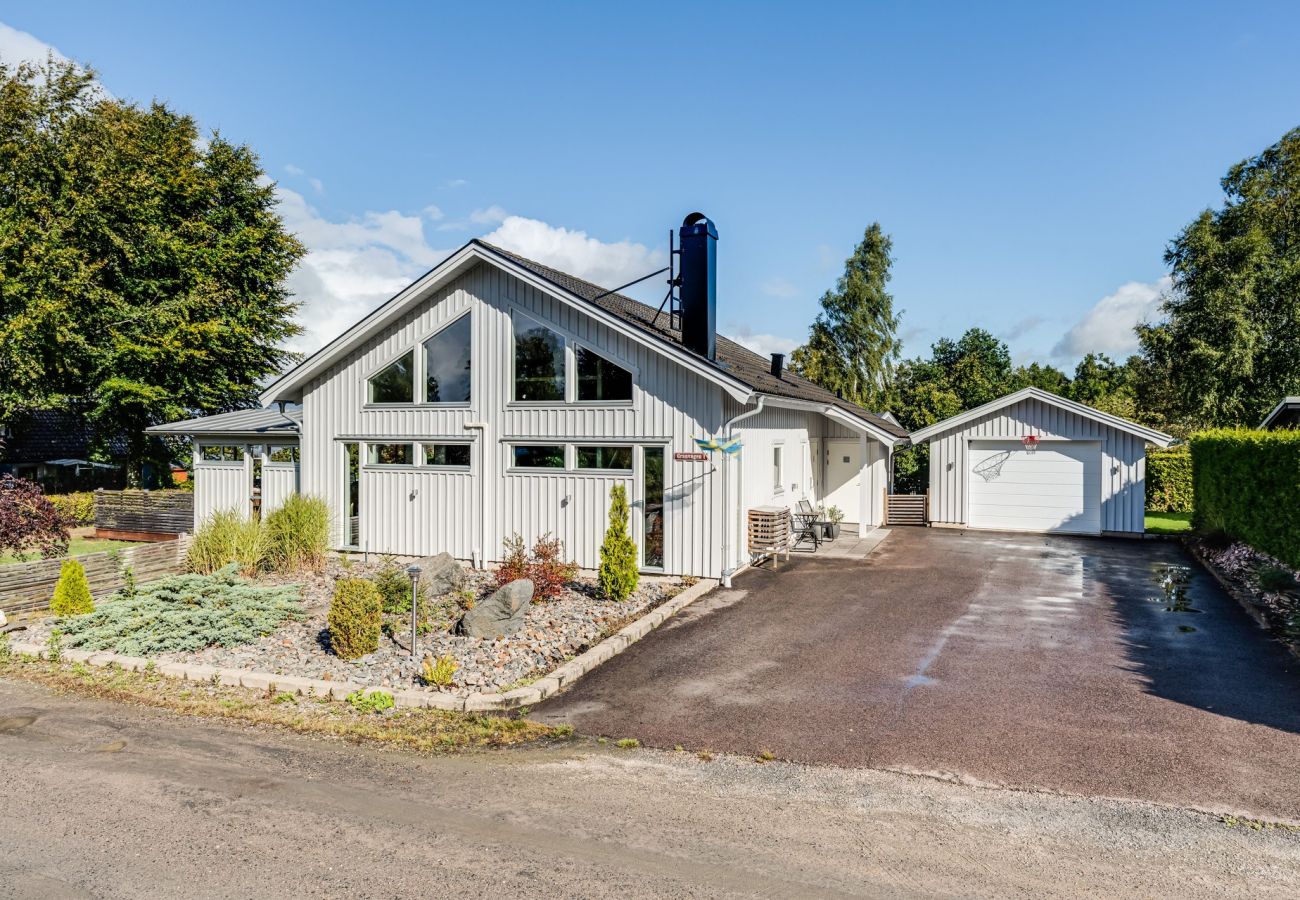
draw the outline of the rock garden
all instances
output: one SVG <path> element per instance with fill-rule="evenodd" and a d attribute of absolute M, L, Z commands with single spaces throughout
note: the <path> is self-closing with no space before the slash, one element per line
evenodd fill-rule
<path fill-rule="evenodd" d="M 465 698 L 523 687 L 591 647 L 686 588 L 686 580 L 637 576 L 635 550 L 626 534 L 626 503 L 615 498 L 600 571 L 586 575 L 564 559 L 563 544 L 545 535 L 528 548 L 518 536 L 507 542 L 501 565 L 489 572 L 464 568 L 447 554 L 417 560 L 327 555 L 328 511 L 318 499 L 297 498 L 259 523 L 218 515 L 194 536 L 188 573 L 125 589 L 93 604 L 75 563 L 69 566 L 49 617 L 31 624 L 22 640 L 84 650 L 104 650 L 156 660 L 159 665 L 180 662 L 358 684 L 377 689 L 431 691 Z M 417 638 L 415 654 L 410 647 L 413 595 Z M 420 570 L 413 584 L 410 566 Z"/>

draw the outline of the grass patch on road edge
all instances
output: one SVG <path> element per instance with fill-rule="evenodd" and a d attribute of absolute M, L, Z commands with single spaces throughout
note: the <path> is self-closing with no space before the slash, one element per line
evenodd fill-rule
<path fill-rule="evenodd" d="M 395 709 L 380 713 L 360 712 L 348 704 L 323 698 L 300 697 L 276 691 L 260 692 L 202 682 L 183 681 L 148 672 L 130 672 L 114 667 L 93 667 L 80 663 L 54 663 L 12 653 L 7 659 L 0 655 L 0 675 L 35 682 L 60 693 L 135 704 L 180 714 L 272 727 L 303 734 L 329 736 L 357 743 L 369 743 L 427 753 L 441 753 L 475 749 L 508 747 L 569 737 L 560 730 L 523 719 L 422 709 Z"/>

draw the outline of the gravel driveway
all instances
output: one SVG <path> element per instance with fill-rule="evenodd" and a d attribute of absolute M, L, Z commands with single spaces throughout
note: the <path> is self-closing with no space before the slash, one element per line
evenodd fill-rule
<path fill-rule="evenodd" d="M 1168 611 L 1159 583 L 1167 567 L 1196 566 L 1179 545 L 1167 542 L 976 533 L 899 528 L 864 562 L 798 557 L 792 566 L 745 573 L 730 591 L 718 590 L 533 713 L 543 721 L 572 723 L 581 733 L 636 738 L 655 746 L 717 749 L 815 763 L 954 774 L 980 782 L 1147 800 L 1300 822 L 1300 662 L 1266 637 L 1202 570 L 1192 568 L 1186 611 Z"/>

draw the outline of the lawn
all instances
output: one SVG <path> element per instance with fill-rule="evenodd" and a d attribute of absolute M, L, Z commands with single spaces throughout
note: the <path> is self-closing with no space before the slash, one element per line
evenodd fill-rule
<path fill-rule="evenodd" d="M 97 539 L 86 537 L 73 537 L 70 542 L 68 556 L 81 556 L 98 552 L 125 548 L 135 546 L 134 542 Z M 27 560 L 21 560 L 10 553 L 0 554 L 0 566 L 25 561 L 31 561 L 39 558 L 39 554 L 28 554 Z"/>
<path fill-rule="evenodd" d="M 1148 511 L 1145 515 L 1145 529 L 1148 533 L 1161 534 L 1176 534 L 1189 533 L 1191 529 L 1191 513 L 1167 512 L 1156 512 Z"/>

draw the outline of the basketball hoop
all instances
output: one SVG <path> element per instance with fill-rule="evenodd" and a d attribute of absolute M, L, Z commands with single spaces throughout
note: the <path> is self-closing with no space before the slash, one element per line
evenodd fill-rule
<path fill-rule="evenodd" d="M 1023 436 L 1021 440 L 1025 450 L 1030 453 L 1033 453 L 1036 449 L 1040 441 L 1038 436 L 1030 434 Z"/>

